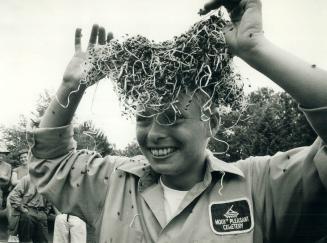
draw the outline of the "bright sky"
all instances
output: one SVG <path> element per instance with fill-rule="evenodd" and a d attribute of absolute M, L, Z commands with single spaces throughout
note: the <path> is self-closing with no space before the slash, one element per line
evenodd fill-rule
<path fill-rule="evenodd" d="M 19 114 L 29 115 L 30 111 L 34 110 L 38 96 L 45 89 L 56 90 L 60 83 L 64 69 L 73 54 L 73 39 L 75 27 L 81 27 L 85 38 L 84 43 L 88 40 L 89 30 L 93 23 L 97 23 L 112 31 L 117 37 L 126 34 L 141 34 L 147 37 L 158 41 L 168 39 L 185 31 L 195 22 L 199 20 L 197 12 L 204 4 L 206 0 L 138 0 L 134 1 L 120 0 L 54 0 L 0 0 L 0 28 L 1 34 L 0 45 L 0 124 L 8 126 L 17 123 Z M 264 29 L 267 36 L 274 42 L 294 54 L 327 69 L 327 30 L 325 26 L 327 22 L 327 0 L 263 0 Z M 119 109 L 108 80 L 102 80 L 97 88 L 89 89 L 77 112 L 79 120 L 92 119 L 98 127 L 105 131 L 111 142 L 116 143 L 118 147 L 123 147 L 134 138 L 134 125 L 120 117 Z M 243 76 L 249 79 L 253 87 L 268 86 L 278 89 L 274 84 L 239 60 L 237 62 Z"/>

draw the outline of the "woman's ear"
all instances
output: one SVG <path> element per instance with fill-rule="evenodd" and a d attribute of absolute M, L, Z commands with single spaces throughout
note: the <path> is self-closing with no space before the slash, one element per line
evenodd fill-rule
<path fill-rule="evenodd" d="M 210 117 L 210 122 L 209 120 L 210 124 L 211 136 L 214 137 L 219 130 L 221 122 L 221 118 L 220 116 L 218 107 L 214 108 L 212 113 Z"/>

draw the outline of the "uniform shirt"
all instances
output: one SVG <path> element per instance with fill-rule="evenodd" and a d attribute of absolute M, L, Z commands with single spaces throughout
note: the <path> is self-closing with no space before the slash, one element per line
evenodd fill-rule
<path fill-rule="evenodd" d="M 173 189 L 167 186 L 162 182 L 161 177 L 160 177 L 159 181 L 161 185 L 163 190 L 164 200 L 164 205 L 167 222 L 171 220 L 178 210 L 178 208 L 188 191 L 182 191 Z"/>
<path fill-rule="evenodd" d="M 27 163 L 22 165 L 21 165 L 13 169 L 13 173 L 16 173 L 17 177 L 17 180 L 19 180 L 25 176 L 28 175 L 28 165 Z"/>
<path fill-rule="evenodd" d="M 12 168 L 10 164 L 0 159 L 0 189 L 2 186 L 6 186 L 8 185 L 10 181 Z"/>
<path fill-rule="evenodd" d="M 290 242 L 311 242 L 327 232 L 327 198 L 326 194 L 327 182 L 327 149 L 323 141 L 327 141 L 327 108 L 304 110 L 310 122 L 320 137 L 310 146 L 298 148 L 285 152 L 280 152 L 273 156 L 253 157 L 233 163 L 226 163 L 217 159 L 208 151 L 206 159 L 206 168 L 203 180 L 190 189 L 179 206 L 176 215 L 168 223 L 165 215 L 163 190 L 158 180 L 160 176 L 153 171 L 146 159 L 142 156 L 131 158 L 108 156 L 102 159 L 98 153 L 84 150 L 76 151 L 76 144 L 73 138 L 73 128 L 69 126 L 54 128 L 35 128 L 28 133 L 28 138 L 32 151 L 30 166 L 30 176 L 40 191 L 63 212 L 73 213 L 98 229 L 99 243 L 112 242 L 214 242 L 227 243 L 231 242 L 250 243 L 270 242 L 275 243 Z"/>
<path fill-rule="evenodd" d="M 47 205 L 46 201 L 42 195 L 38 193 L 35 186 L 30 182 L 30 179 L 29 174 L 21 179 L 15 187 L 10 193 L 9 196 L 10 203 L 12 207 L 19 210 L 21 206 L 24 206 L 28 208 L 34 208 L 46 210 L 47 209 Z"/>

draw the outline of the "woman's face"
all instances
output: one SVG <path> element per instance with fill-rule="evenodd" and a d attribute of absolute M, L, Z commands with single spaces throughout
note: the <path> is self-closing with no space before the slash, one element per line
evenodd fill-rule
<path fill-rule="evenodd" d="M 21 164 L 26 164 L 27 162 L 28 157 L 27 153 L 22 153 L 21 155 L 20 153 L 19 159 Z"/>
<path fill-rule="evenodd" d="M 136 121 L 136 130 L 137 140 L 143 153 L 150 163 L 153 170 L 162 175 L 177 176 L 191 176 L 199 172 L 203 167 L 205 159 L 205 151 L 210 135 L 208 123 L 201 120 L 201 108 L 197 99 L 193 99 L 188 95 L 182 95 L 177 106 L 181 113 L 176 115 L 176 120 L 174 124 L 170 125 L 160 125 L 166 122 L 166 118 L 172 117 L 176 114 L 169 114 L 169 111 L 156 119 L 155 117 L 148 117 L 152 112 L 145 111 L 147 117 L 137 116 Z"/>

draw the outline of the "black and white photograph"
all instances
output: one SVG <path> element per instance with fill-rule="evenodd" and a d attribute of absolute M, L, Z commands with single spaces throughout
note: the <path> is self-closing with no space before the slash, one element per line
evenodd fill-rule
<path fill-rule="evenodd" d="M 0 243 L 245 243 L 327 243 L 327 0 L 138 0 L 134 1 L 94 0 L 0 0 Z"/>

